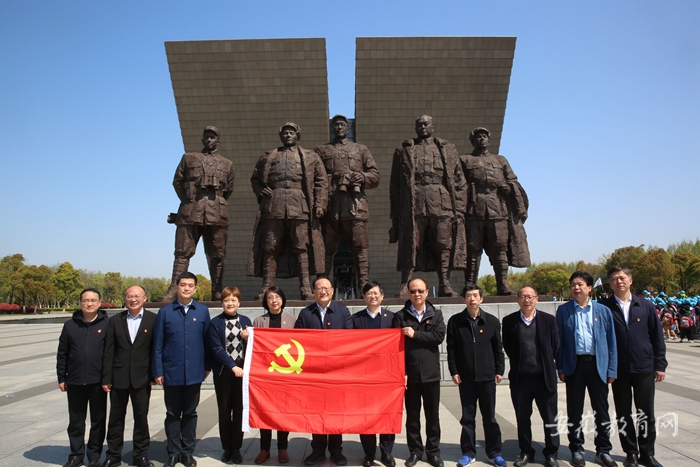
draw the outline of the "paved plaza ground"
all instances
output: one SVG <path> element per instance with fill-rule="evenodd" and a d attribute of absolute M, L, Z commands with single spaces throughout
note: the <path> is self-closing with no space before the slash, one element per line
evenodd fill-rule
<path fill-rule="evenodd" d="M 58 390 L 55 371 L 55 356 L 61 324 L 34 322 L 30 324 L 0 324 L 0 466 L 26 466 L 61 465 L 66 461 L 69 451 L 66 430 L 68 420 L 66 395 Z M 669 368 L 665 382 L 657 384 L 656 403 L 657 417 L 663 420 L 665 426 L 659 428 L 657 444 L 657 458 L 665 466 L 700 466 L 700 342 L 691 344 L 668 341 Z M 222 452 L 218 436 L 216 402 L 213 389 L 203 389 L 199 408 L 198 441 L 195 456 L 200 467 L 221 465 L 219 458 Z M 459 447 L 460 424 L 460 404 L 456 386 L 446 382 L 441 395 L 442 456 L 447 467 L 454 467 L 461 454 Z M 497 415 L 503 434 L 503 455 L 510 465 L 519 453 L 514 416 L 506 380 L 497 389 Z M 149 418 L 152 437 L 150 457 L 158 467 L 167 459 L 163 426 L 165 414 L 162 390 L 153 390 Z M 304 457 L 310 453 L 310 434 L 291 433 L 289 449 L 292 466 L 301 466 Z M 343 445 L 350 466 L 360 466 L 363 456 L 358 435 L 345 435 Z M 255 465 L 253 461 L 259 450 L 258 430 L 246 434 L 242 451 L 244 465 Z M 535 410 L 533 417 L 533 433 L 539 445 L 535 465 L 542 463 L 541 451 L 543 434 L 541 422 Z M 404 432 L 397 436 L 394 454 L 400 467 L 408 454 Z M 131 424 L 128 420 L 123 465 L 131 461 Z M 564 437 L 559 454 L 561 466 L 569 466 L 570 456 Z M 612 456 L 620 465 L 624 459 L 618 440 L 614 435 Z M 586 460 L 593 465 L 593 437 L 587 434 Z M 565 412 L 564 385 L 559 384 L 559 409 Z M 480 447 L 475 465 L 486 465 L 488 460 Z M 262 465 L 276 465 L 276 448 L 273 440 L 273 457 Z M 483 447 L 483 431 L 477 419 L 477 438 Z M 325 467 L 334 465 L 328 460 L 317 465 Z M 428 467 L 427 463 L 421 462 L 418 467 Z"/>

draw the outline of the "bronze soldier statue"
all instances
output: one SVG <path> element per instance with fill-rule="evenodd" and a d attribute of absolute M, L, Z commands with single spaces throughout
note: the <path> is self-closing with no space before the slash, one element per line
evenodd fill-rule
<path fill-rule="evenodd" d="M 379 172 L 372 155 L 366 146 L 348 140 L 348 119 L 342 115 L 335 115 L 332 120 L 335 137 L 334 141 L 320 146 L 315 149 L 321 158 L 329 178 L 330 190 L 328 211 L 323 219 L 322 224 L 325 243 L 325 275 L 330 276 L 334 256 L 343 233 L 354 258 L 357 279 L 357 287 L 360 292 L 369 280 L 369 240 L 367 222 L 369 218 L 367 197 L 364 190 L 377 187 L 379 183 Z"/>
<path fill-rule="evenodd" d="M 298 125 L 288 122 L 281 127 L 279 133 L 283 146 L 263 154 L 257 162 L 250 182 L 259 202 L 259 211 L 256 218 L 246 275 L 263 278 L 262 288 L 256 299 L 260 299 L 268 288 L 274 284 L 275 277 L 285 278 L 299 277 L 301 297 L 304 301 L 313 297 L 309 280 L 310 274 L 323 274 L 325 255 L 320 220 L 324 216 L 328 200 L 327 177 L 320 158 L 314 151 L 301 148 L 297 143 L 301 138 L 301 131 Z"/>
<path fill-rule="evenodd" d="M 471 154 L 460 156 L 464 173 L 467 180 L 467 207 L 466 216 L 467 256 L 466 283 L 476 283 L 482 252 L 485 250 L 494 269 L 498 295 L 512 295 L 507 278 L 509 265 L 516 267 L 528 267 L 530 263 L 530 255 L 523 223 L 527 220 L 529 202 L 525 192 L 505 157 L 489 153 L 490 133 L 487 128 L 477 127 L 470 134 L 470 140 L 474 148 Z"/>
<path fill-rule="evenodd" d="M 423 115 L 417 119 L 415 129 L 418 137 L 404 142 L 394 153 L 390 185 L 390 216 L 393 224 L 390 230 L 390 244 L 398 241 L 397 270 L 401 271 L 401 286 L 395 297 L 407 298 L 407 285 L 414 271 L 438 271 L 439 287 L 439 297 L 457 297 L 449 282 L 449 270 L 454 269 L 463 269 L 465 265 L 464 215 L 465 207 L 465 182 L 456 147 L 448 141 L 432 136 L 433 130 L 432 116 Z"/>
<path fill-rule="evenodd" d="M 190 259 L 195 254 L 198 241 L 202 236 L 207 259 L 212 287 L 212 300 L 220 300 L 220 293 L 222 289 L 223 263 L 225 255 L 227 239 L 227 229 L 229 224 L 228 199 L 232 193 L 235 173 L 233 163 L 219 154 L 217 149 L 219 144 L 220 132 L 217 127 L 208 126 L 204 129 L 202 141 L 203 146 L 202 153 L 187 153 L 183 155 L 174 175 L 173 186 L 180 200 L 178 213 L 169 217 L 168 222 L 177 224 L 175 243 L 174 261 L 171 286 L 162 300 L 169 302 L 177 297 L 176 280 L 181 273 L 188 271 Z"/>

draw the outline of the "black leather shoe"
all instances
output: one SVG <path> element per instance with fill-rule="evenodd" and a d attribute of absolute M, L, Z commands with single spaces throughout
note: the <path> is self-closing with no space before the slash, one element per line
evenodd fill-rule
<path fill-rule="evenodd" d="M 559 467 L 559 464 L 557 458 L 553 457 L 549 457 L 545 459 L 545 465 L 548 467 Z"/>
<path fill-rule="evenodd" d="M 196 459 L 191 455 L 181 455 L 180 458 L 180 463 L 181 463 L 186 467 L 196 467 L 197 463 Z"/>
<path fill-rule="evenodd" d="M 394 458 L 391 454 L 382 453 L 381 458 L 381 462 L 384 466 L 389 467 L 394 467 L 396 466 L 396 462 Z"/>
<path fill-rule="evenodd" d="M 611 457 L 608 453 L 600 453 L 595 455 L 595 462 L 606 467 L 616 467 L 617 465 L 616 463 Z"/>
<path fill-rule="evenodd" d="M 347 465 L 347 458 L 341 453 L 331 453 L 330 456 L 331 461 L 335 464 L 339 466 L 343 466 Z"/>
<path fill-rule="evenodd" d="M 374 456 L 369 455 L 365 455 L 362 462 L 362 466 L 365 467 L 369 467 L 373 465 L 374 463 Z"/>
<path fill-rule="evenodd" d="M 138 458 L 133 460 L 133 464 L 132 465 L 136 467 L 154 467 L 154 464 L 146 457 L 141 457 L 143 458 Z"/>
<path fill-rule="evenodd" d="M 70 457 L 69 455 L 68 461 L 65 463 L 63 467 L 74 467 L 83 466 L 84 464 L 83 460 L 84 456 L 71 455 Z"/>
<path fill-rule="evenodd" d="M 531 460 L 529 456 L 525 454 L 520 454 L 515 460 L 513 464 L 516 467 L 523 467 L 527 465 L 530 461 Z"/>
<path fill-rule="evenodd" d="M 412 452 L 407 460 L 406 458 L 405 465 L 407 467 L 413 467 L 420 461 L 422 456 L 418 456 L 417 454 L 413 453 Z"/>
<path fill-rule="evenodd" d="M 572 462 L 571 462 L 574 467 L 581 467 L 585 465 L 586 463 L 584 457 L 584 452 L 582 451 L 578 451 L 573 453 L 572 454 Z"/>
<path fill-rule="evenodd" d="M 647 457 L 643 457 L 639 459 L 638 463 L 646 467 L 662 467 L 662 465 L 656 460 L 654 456 L 649 456 Z"/>
<path fill-rule="evenodd" d="M 639 462 L 638 460 L 638 456 L 635 454 L 627 454 L 625 461 L 623 462 L 623 466 L 628 467 L 638 467 Z"/>
<path fill-rule="evenodd" d="M 313 451 L 310 455 L 305 458 L 304 463 L 306 465 L 314 465 L 319 462 L 325 459 L 325 452 L 323 451 Z"/>
<path fill-rule="evenodd" d="M 93 459 L 89 460 L 89 467 L 101 467 L 101 463 L 99 458 L 95 458 L 97 459 Z"/>
<path fill-rule="evenodd" d="M 106 459 L 101 465 L 101 467 L 116 467 L 121 465 L 121 462 L 116 460 Z"/>
<path fill-rule="evenodd" d="M 444 463 L 440 457 L 441 456 L 435 455 L 429 455 L 427 460 L 430 465 L 434 467 L 444 467 Z"/>
<path fill-rule="evenodd" d="M 175 467 L 180 461 L 180 456 L 170 456 L 164 465 L 164 467 Z"/>
<path fill-rule="evenodd" d="M 239 449 L 233 449 L 232 451 L 231 449 L 230 460 L 235 464 L 241 464 L 243 460 L 242 455 Z"/>
<path fill-rule="evenodd" d="M 231 461 L 231 452 L 228 450 L 224 450 L 220 459 L 221 462 L 223 463 L 227 463 Z"/>

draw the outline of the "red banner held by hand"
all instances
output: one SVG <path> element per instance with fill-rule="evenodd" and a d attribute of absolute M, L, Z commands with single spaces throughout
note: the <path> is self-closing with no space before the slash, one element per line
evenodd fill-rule
<path fill-rule="evenodd" d="M 404 340 L 399 329 L 347 330 L 313 330 L 254 328 L 249 335 L 244 372 L 244 431 L 251 427 L 303 433 L 339 434 L 401 433 L 404 389 Z"/>

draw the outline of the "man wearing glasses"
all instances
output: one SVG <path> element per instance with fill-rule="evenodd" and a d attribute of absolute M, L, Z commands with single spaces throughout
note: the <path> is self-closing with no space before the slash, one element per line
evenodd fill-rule
<path fill-rule="evenodd" d="M 401 328 L 405 339 L 405 358 L 406 380 L 405 405 L 406 409 L 406 433 L 409 456 L 405 463 L 407 467 L 414 467 L 426 451 L 428 463 L 435 467 L 443 467 L 444 464 L 440 456 L 440 428 L 439 415 L 441 370 L 440 372 L 439 347 L 445 337 L 446 328 L 442 312 L 427 301 L 429 285 L 427 280 L 416 278 L 409 281 L 407 285 L 409 299 L 403 308 L 394 315 L 393 328 Z M 426 442 L 424 448 L 420 431 L 420 416 L 421 400 L 423 404 L 426 423 Z"/>
<path fill-rule="evenodd" d="M 463 455 L 456 464 L 460 467 L 464 467 L 474 462 L 476 453 L 475 420 L 477 401 L 482 415 L 485 438 L 485 447 L 488 457 L 495 466 L 503 467 L 507 465 L 501 454 L 502 443 L 500 427 L 495 417 L 496 385 L 502 381 L 504 370 L 504 356 L 501 341 L 501 327 L 498 318 L 485 312 L 479 307 L 483 301 L 483 290 L 475 284 L 466 284 L 462 292 L 462 297 L 466 307 L 462 312 L 451 317 L 447 327 L 447 351 L 448 367 L 454 383 L 458 385 L 460 401 L 462 408 L 460 446 Z"/>
<path fill-rule="evenodd" d="M 294 327 L 302 329 L 352 329 L 353 325 L 351 316 L 347 307 L 332 300 L 334 293 L 334 286 L 328 278 L 317 278 L 312 284 L 315 302 L 301 310 Z M 342 453 L 342 435 L 312 434 L 312 452 L 304 461 L 305 465 L 313 465 L 325 459 L 325 452 L 327 447 L 332 462 L 339 466 L 347 465 L 347 459 Z"/>
<path fill-rule="evenodd" d="M 90 411 L 90 431 L 87 446 L 87 455 L 90 467 L 99 467 L 106 427 L 107 397 L 101 386 L 102 364 L 105 338 L 109 320 L 105 312 L 100 310 L 101 296 L 97 289 L 89 288 L 82 291 L 80 295 L 80 304 L 81 310 L 74 313 L 71 319 L 65 322 L 60 336 L 57 357 L 57 369 L 58 385 L 61 391 L 67 392 L 69 419 L 68 434 L 71 452 L 65 467 L 75 467 L 83 465 L 86 452 L 85 433 L 88 404 Z"/>
<path fill-rule="evenodd" d="M 131 400 L 134 421 L 133 436 L 133 465 L 139 467 L 153 467 L 148 458 L 148 451 L 150 443 L 148 416 L 151 388 L 150 367 L 153 330 L 156 319 L 156 314 L 147 310 L 143 306 L 147 299 L 145 291 L 142 287 L 136 285 L 127 289 L 125 299 L 127 310 L 112 318 L 107 330 L 103 362 L 102 387 L 109 394 L 111 404 L 107 440 L 107 458 L 101 467 L 114 467 L 120 465 L 124 438 L 125 420 L 128 401 Z"/>
<path fill-rule="evenodd" d="M 520 310 L 504 317 L 502 331 L 504 349 L 510 360 L 509 378 L 512 401 L 516 417 L 520 454 L 514 462 L 514 467 L 522 467 L 534 460 L 535 450 L 532 445 L 531 413 L 533 401 L 535 401 L 544 425 L 545 447 L 543 451 L 546 466 L 555 467 L 559 465 L 557 460 L 560 441 L 557 429 L 557 379 L 555 357 L 559 349 L 559 334 L 554 316 L 535 309 L 538 302 L 537 290 L 532 286 L 525 285 L 519 289 L 517 298 Z"/>

